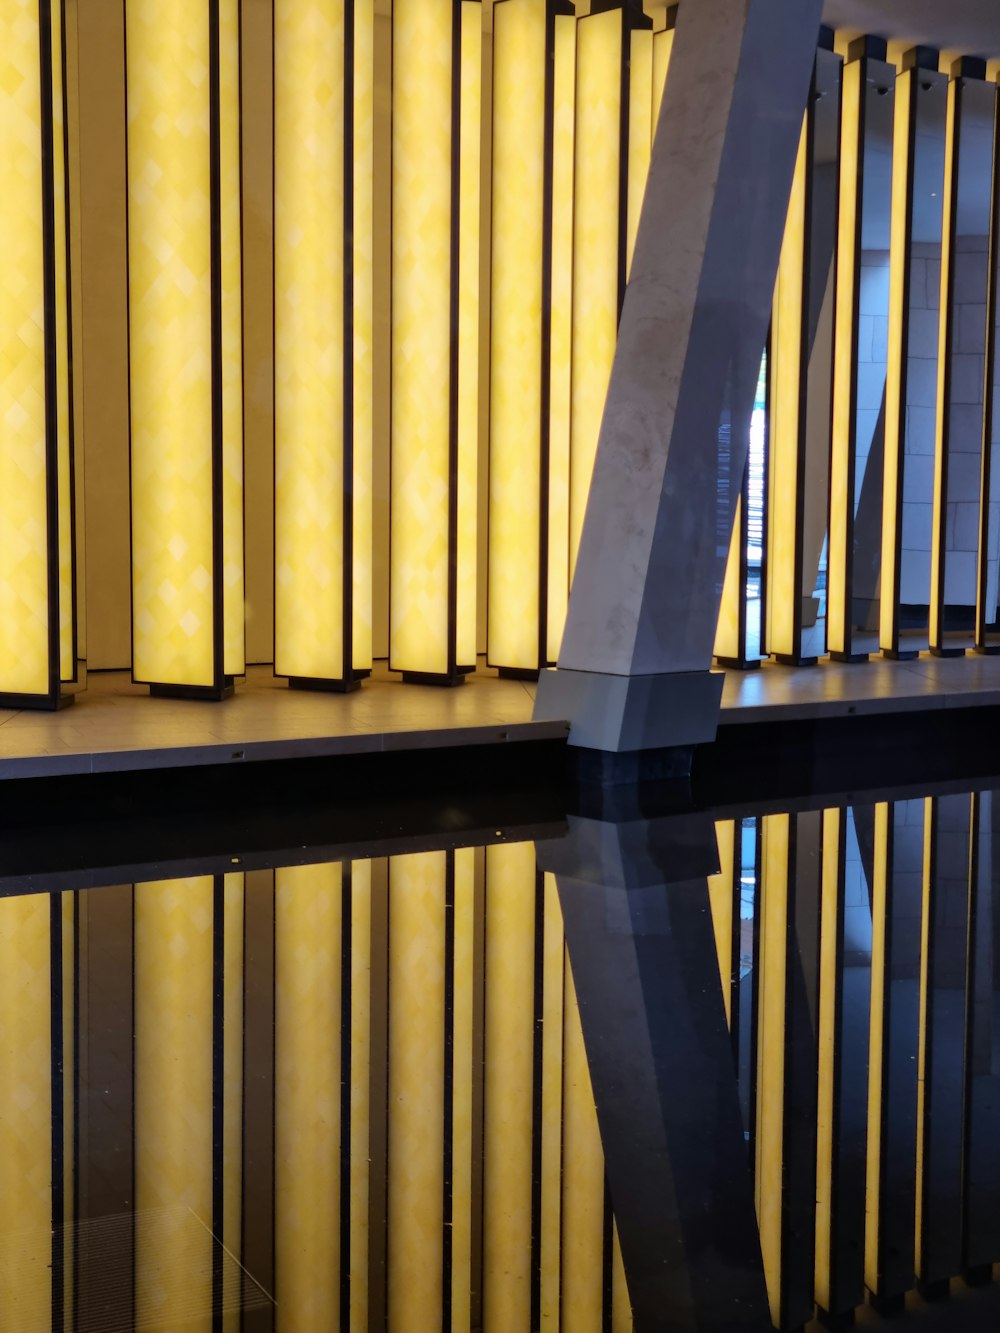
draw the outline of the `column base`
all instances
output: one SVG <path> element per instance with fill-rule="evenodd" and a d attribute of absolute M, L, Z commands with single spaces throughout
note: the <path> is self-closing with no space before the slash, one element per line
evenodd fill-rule
<path fill-rule="evenodd" d="M 854 664 L 867 663 L 870 659 L 870 653 L 851 653 L 832 650 L 828 653 L 830 660 L 839 663 Z"/>
<path fill-rule="evenodd" d="M 775 653 L 770 655 L 773 659 L 775 663 L 785 666 L 800 667 L 809 667 L 817 665 L 818 661 L 818 657 L 814 656 L 801 656 L 793 654 Z"/>
<path fill-rule="evenodd" d="M 346 694 L 358 690 L 363 680 L 370 676 L 370 670 L 354 671 L 351 676 L 342 680 L 318 678 L 287 677 L 288 688 L 297 690 Z"/>
<path fill-rule="evenodd" d="M 52 712 L 60 711 L 72 705 L 75 699 L 75 693 L 60 693 L 54 696 L 50 695 L 0 694 L 0 709 L 15 711 L 26 710 Z"/>
<path fill-rule="evenodd" d="M 868 1302 L 872 1309 L 883 1318 L 894 1318 L 902 1315 L 905 1311 L 905 1297 L 902 1293 L 890 1295 L 877 1295 L 869 1291 L 868 1296 Z"/>
<path fill-rule="evenodd" d="M 917 660 L 919 656 L 919 650 L 903 650 L 881 649 L 881 655 L 885 660 L 896 661 L 910 661 Z"/>
<path fill-rule="evenodd" d="M 219 702 L 234 695 L 234 677 L 226 676 L 221 687 L 208 686 L 204 687 L 149 683 L 148 687 L 151 698 L 157 698 Z"/>
<path fill-rule="evenodd" d="M 953 658 L 964 657 L 967 650 L 963 647 L 941 647 L 931 646 L 929 650 L 930 654 L 934 657 L 943 658 Z"/>
<path fill-rule="evenodd" d="M 976 655 L 989 656 L 1000 655 L 1000 643 L 991 643 L 987 644 L 978 644 L 972 647 L 969 651 Z"/>
<path fill-rule="evenodd" d="M 621 676 L 568 669 L 549 669 L 540 674 L 534 712 L 535 720 L 564 720 L 570 723 L 569 746 L 581 749 L 616 754 L 684 749 L 716 739 L 724 676 L 721 672 L 702 671 L 641 676 Z M 621 767 L 627 770 L 634 761 L 625 761 Z"/>
<path fill-rule="evenodd" d="M 454 673 L 430 673 L 407 671 L 401 672 L 403 684 L 426 685 L 449 688 L 464 684 L 466 676 L 474 672 L 475 666 L 456 667 Z"/>
<path fill-rule="evenodd" d="M 950 1295 L 949 1279 L 938 1279 L 936 1280 L 917 1280 L 916 1289 L 922 1299 L 930 1303 L 941 1302 L 948 1299 Z"/>
<path fill-rule="evenodd" d="M 520 681 L 537 681 L 539 677 L 539 669 L 500 667 L 497 669 L 499 678 Z"/>
<path fill-rule="evenodd" d="M 855 1327 L 855 1314 L 853 1310 L 838 1314 L 827 1311 L 817 1305 L 816 1312 L 817 1322 L 824 1328 L 832 1330 L 840 1330 Z"/>

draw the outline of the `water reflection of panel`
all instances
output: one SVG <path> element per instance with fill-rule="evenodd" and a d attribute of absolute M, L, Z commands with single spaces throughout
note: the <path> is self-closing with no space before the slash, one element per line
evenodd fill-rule
<path fill-rule="evenodd" d="M 994 165 L 991 196 L 990 261 L 987 289 L 987 330 L 984 375 L 984 448 L 983 452 L 976 629 L 976 651 L 994 653 L 1000 650 L 1000 617 L 998 610 L 1000 583 L 1000 396 L 997 392 L 997 378 L 1000 367 L 997 357 L 998 322 L 1000 318 L 998 273 L 1000 269 L 1000 171 L 996 167 L 1000 125 L 1000 101 L 994 123 Z"/>

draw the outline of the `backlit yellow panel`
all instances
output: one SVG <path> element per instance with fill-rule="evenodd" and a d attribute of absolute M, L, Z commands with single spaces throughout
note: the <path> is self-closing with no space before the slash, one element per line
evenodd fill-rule
<path fill-rule="evenodd" d="M 46 431 L 45 392 L 44 261 L 42 223 L 42 171 L 40 101 L 40 57 L 37 0 L 9 0 L 0 9 L 0 151 L 4 174 L 3 262 L 0 268 L 0 421 L 4 422 L 0 457 L 0 692 L 45 694 L 49 687 Z"/>
<path fill-rule="evenodd" d="M 393 11 L 392 150 L 392 200 L 391 428 L 392 436 L 390 587 L 391 591 L 390 656 L 393 668 L 443 674 L 448 670 L 448 574 L 450 402 L 450 313 L 452 214 L 451 200 L 452 6 L 450 0 L 395 0 Z"/>
<path fill-rule="evenodd" d="M 337 1328 L 339 1320 L 340 1282 L 341 981 L 342 867 L 335 864 L 280 869 L 275 874 L 275 1231 L 276 1296 L 283 1328 Z"/>
<path fill-rule="evenodd" d="M 391 1333 L 442 1327 L 444 1080 L 445 852 L 397 856 L 390 861 L 388 1200 L 388 1326 Z"/>
<path fill-rule="evenodd" d="M 569 588 L 569 514 L 573 243 L 574 142 L 576 62 L 576 19 L 568 14 L 555 16 L 555 38 L 553 88 L 553 138 L 550 361 L 548 587 L 547 661 L 553 663 L 558 658 L 567 608 Z"/>
<path fill-rule="evenodd" d="M 68 199 L 65 142 L 64 85 L 62 52 L 66 38 L 61 3 L 51 6 L 53 133 L 55 316 L 58 443 L 57 452 L 59 583 L 59 648 L 61 681 L 71 681 L 75 675 L 75 649 L 73 631 L 73 509 L 71 460 L 72 438 L 70 378 L 69 277 L 67 262 Z"/>
<path fill-rule="evenodd" d="M 0 1196 L 3 1200 L 3 1217 L 0 1221 L 0 1289 L 3 1293 L 3 1324 L 11 1329 L 51 1328 L 51 1219 L 52 1213 L 51 1094 L 50 903 L 47 895 L 5 897 L 0 903 L 0 1133 L 5 1150 L 0 1155 Z"/>
<path fill-rule="evenodd" d="M 611 1325 L 612 1333 L 630 1333 L 633 1328 L 632 1312 L 617 1223 L 612 1219 L 612 1296 Z"/>
<path fill-rule="evenodd" d="M 351 1028 L 350 1075 L 351 1085 L 350 1218 L 350 1333 L 367 1333 L 369 1326 L 368 1266 L 369 1250 L 369 1140 L 371 1042 L 371 861 L 355 861 L 351 869 Z"/>
<path fill-rule="evenodd" d="M 143 1224 L 136 1229 L 136 1323 L 141 1326 L 168 1326 L 179 1307 L 211 1310 L 213 1202 L 213 966 L 214 884 L 211 876 L 138 884 L 134 890 L 135 1062 L 135 1205 Z M 211 1328 L 210 1315 L 191 1327 Z"/>
<path fill-rule="evenodd" d="M 957 202 L 957 161 L 956 157 L 958 81 L 953 78 L 948 83 L 947 94 L 942 203 L 943 207 L 940 258 L 940 294 L 939 299 L 935 449 L 931 541 L 929 625 L 929 642 L 932 647 L 940 647 L 943 640 L 942 616 L 946 553 L 942 512 L 945 497 L 946 455 L 949 445 L 948 413 L 949 401 L 946 389 L 951 355 L 949 325 L 958 312 L 954 309 L 957 299 L 950 294 L 953 275 L 952 237 L 957 225 L 954 212 Z M 956 335 L 955 346 L 960 345 Z"/>
<path fill-rule="evenodd" d="M 555 877 L 547 872 L 544 877 L 543 997 L 541 1096 L 541 1200 L 540 1223 L 540 1308 L 542 1329 L 559 1328 L 561 1255 L 562 1151 L 565 956 L 565 944 L 561 909 Z"/>
<path fill-rule="evenodd" d="M 755 1197 L 763 1263 L 771 1315 L 777 1327 L 781 1312 L 782 1230 L 782 1172 L 784 1131 L 785 1025 L 787 945 L 787 912 L 789 841 L 789 815 L 771 815 L 762 820 L 762 867 L 759 960 L 760 971 L 756 1094 Z"/>
<path fill-rule="evenodd" d="M 913 146 L 910 141 L 911 104 L 914 93 L 914 70 L 907 70 L 896 77 L 893 155 L 886 390 L 883 490 L 881 588 L 880 609 L 880 645 L 883 650 L 896 650 L 898 637 L 897 591 L 899 580 L 896 533 L 901 511 L 899 488 L 901 483 L 900 457 L 905 446 L 905 406 L 903 394 L 905 312 L 908 300 L 906 289 L 906 252 L 908 244 L 908 179 Z"/>
<path fill-rule="evenodd" d="M 769 446 L 768 588 L 766 650 L 771 654 L 798 655 L 799 649 L 795 634 L 796 608 L 800 593 L 796 567 L 800 429 L 800 396 L 803 390 L 803 320 L 808 124 L 802 126 L 778 271 L 772 318 L 772 386 Z"/>
<path fill-rule="evenodd" d="M 653 34 L 651 30 L 641 29 L 630 32 L 628 161 L 626 242 L 626 273 L 630 272 L 636 237 L 649 167 L 652 139 L 652 127 L 648 109 L 652 103 L 653 53 Z"/>
<path fill-rule="evenodd" d="M 737 498 L 733 527 L 725 572 L 713 652 L 717 657 L 735 659 L 742 658 L 743 646 L 740 641 L 740 602 L 745 590 L 740 587 L 740 544 L 742 540 L 742 511 L 743 501 L 741 493 Z"/>
<path fill-rule="evenodd" d="M 224 674 L 241 676 L 245 671 L 244 604 L 243 433 L 242 261 L 240 51 L 240 0 L 219 0 L 220 199 L 221 263 L 222 426 L 223 602 Z"/>
<path fill-rule="evenodd" d="M 839 951 L 839 901 L 841 892 L 840 829 L 843 813 L 837 808 L 822 812 L 822 873 L 818 1059 L 815 1290 L 817 1304 L 824 1310 L 830 1310 L 831 1270 L 831 1235 L 834 1203 L 833 1192 L 837 1022 L 837 1002 Z"/>
<path fill-rule="evenodd" d="M 562 1328 L 578 1333 L 601 1333 L 603 1325 L 603 1286 L 605 1163 L 571 966 L 566 967 L 563 1110 L 562 1291 Z"/>
<path fill-rule="evenodd" d="M 502 0 L 494 8 L 493 67 L 493 151 L 491 303 L 488 650 L 492 665 L 531 670 L 539 667 L 540 519 L 542 365 L 542 303 L 546 42 L 546 0 Z"/>
<path fill-rule="evenodd" d="M 482 42 L 482 4 L 477 0 L 462 0 L 461 16 L 459 242 L 458 417 L 457 504 L 456 660 L 460 666 L 476 665 L 477 572 L 478 460 L 480 353 L 479 300 L 480 267 Z"/>
<path fill-rule="evenodd" d="M 527 1328 L 531 1321 L 532 1145 L 534 996 L 535 844 L 520 843 L 486 849 L 486 931 L 484 1179 L 484 1326 L 491 1328 Z"/>
<path fill-rule="evenodd" d="M 881 1188 L 882 1143 L 884 1128 L 883 1091 L 887 948 L 887 914 L 889 910 L 888 883 L 892 868 L 889 864 L 889 822 L 893 815 L 892 807 L 885 803 L 875 805 L 872 901 L 872 942 L 866 1150 L 865 1283 L 870 1291 L 880 1295 Z"/>
<path fill-rule="evenodd" d="M 344 677 L 344 273 L 344 0 L 277 0 L 274 12 L 275 119 L 274 123 L 275 463 L 275 671 L 280 675 L 335 679 Z"/>
<path fill-rule="evenodd" d="M 452 1053 L 453 1062 L 452 1131 L 452 1314 L 451 1333 L 469 1333 L 471 1326 L 471 1292 L 474 1284 L 472 1256 L 473 1208 L 473 1085 L 474 1067 L 473 1014 L 474 1010 L 476 851 L 465 847 L 454 852 L 454 997 Z"/>
<path fill-rule="evenodd" d="M 721 871 L 708 877 L 708 893 L 719 966 L 720 979 L 727 1024 L 731 1025 L 732 985 L 732 974 L 734 871 L 734 850 L 737 822 L 730 820 L 716 822 L 716 833 Z"/>
<path fill-rule="evenodd" d="M 356 670 L 370 670 L 372 663 L 373 498 L 372 493 L 373 423 L 373 269 L 374 35 L 374 0 L 354 0 L 354 165 L 353 242 L 354 280 L 353 411 L 354 428 L 353 509 L 353 604 L 352 609 L 353 665 Z"/>
<path fill-rule="evenodd" d="M 673 28 L 653 33 L 652 103 L 652 137 L 654 142 L 660 115 L 660 111 L 671 59 L 675 33 Z"/>
<path fill-rule="evenodd" d="M 572 407 L 570 517 L 570 555 L 572 572 L 578 550 L 616 342 L 619 310 L 621 115 L 621 85 L 623 22 L 620 9 L 581 18 L 577 26 L 577 90 L 575 144 L 575 190 L 573 321 L 572 328 Z"/>
<path fill-rule="evenodd" d="M 213 648 L 212 377 L 209 9 L 199 0 L 126 0 L 127 59 L 130 367 L 133 601 L 133 669 L 136 680 L 195 686 L 215 684 Z"/>
<path fill-rule="evenodd" d="M 831 488 L 828 557 L 827 635 L 830 652 L 848 651 L 848 628 L 846 610 L 851 591 L 846 586 L 848 537 L 854 514 L 848 514 L 852 464 L 850 442 L 854 427 L 854 370 L 857 267 L 860 261 L 857 242 L 858 178 L 861 128 L 860 121 L 863 62 L 853 60 L 843 68 L 841 153 L 836 278 L 832 445 L 830 483 Z"/>

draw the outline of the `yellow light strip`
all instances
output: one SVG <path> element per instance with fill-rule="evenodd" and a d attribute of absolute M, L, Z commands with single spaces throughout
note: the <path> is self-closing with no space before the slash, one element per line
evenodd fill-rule
<path fill-rule="evenodd" d="M 342 869 L 339 863 L 281 869 L 275 875 L 275 1297 L 290 1328 L 337 1328 L 340 1306 L 340 1217 Z"/>
<path fill-rule="evenodd" d="M 374 532 L 373 499 L 374 393 L 374 191 L 375 85 L 374 80 L 375 0 L 354 0 L 353 275 L 353 473 L 352 620 L 352 665 L 356 674 L 371 670 L 373 655 L 373 552 Z"/>
<path fill-rule="evenodd" d="M 244 1026 L 244 905 L 245 877 L 242 872 L 224 875 L 223 894 L 223 1007 L 223 1213 L 220 1239 L 228 1252 L 238 1263 L 242 1258 L 243 1145 L 242 1138 L 244 1093 L 243 1042 Z M 223 1327 L 226 1333 L 239 1333 L 241 1322 L 240 1310 L 228 1307 L 223 1313 Z"/>
<path fill-rule="evenodd" d="M 0 1195 L 4 1202 L 4 1219 L 0 1230 L 0 1260 L 0 1286 L 4 1301 L 4 1322 L 12 1328 L 51 1328 L 52 1197 L 51 1046 L 50 905 L 48 895 L 13 896 L 0 900 L 0 1132 L 5 1149 L 0 1155 Z M 4 1232 L 20 1232 L 12 1245 Z"/>
<path fill-rule="evenodd" d="M 623 14 L 615 9 L 582 17 L 577 24 L 577 97 L 576 101 L 573 263 L 571 472 L 570 477 L 570 562 L 572 574 L 578 551 L 617 336 L 620 295 L 620 172 L 622 147 L 621 118 Z"/>
<path fill-rule="evenodd" d="M 925 1167 L 924 1163 L 927 1107 L 926 1083 L 927 1067 L 927 1026 L 929 1006 L 929 961 L 931 902 L 933 891 L 933 864 L 934 827 L 937 812 L 934 798 L 926 797 L 924 807 L 924 840 L 923 845 L 921 917 L 921 945 L 919 979 L 919 1012 L 917 1070 L 917 1093 L 914 1256 L 914 1267 L 918 1278 L 922 1275 L 925 1183 Z"/>
<path fill-rule="evenodd" d="M 651 117 L 646 113 L 653 101 L 653 32 L 648 29 L 635 29 L 629 35 L 630 58 L 629 63 L 629 107 L 626 229 L 626 274 L 630 272 L 636 237 L 649 168 L 652 142 L 652 130 Z"/>
<path fill-rule="evenodd" d="M 166 687 L 222 688 L 216 654 L 223 654 L 222 673 L 242 671 L 242 443 L 239 203 L 239 65 L 237 0 L 223 0 L 219 8 L 220 198 L 212 204 L 210 106 L 212 80 L 209 12 L 199 0 L 126 0 L 128 136 L 129 301 L 133 616 L 133 676 L 138 681 Z M 220 327 L 212 328 L 212 228 L 217 209 L 220 229 L 222 314 Z M 213 346 L 221 344 L 222 390 L 222 439 L 213 440 Z M 223 568 L 215 568 L 213 536 L 216 521 L 222 524 Z M 223 481 L 217 495 L 213 477 L 214 449 L 220 449 Z M 216 643 L 216 596 L 223 601 L 222 643 Z"/>
<path fill-rule="evenodd" d="M 390 862 L 388 1201 L 388 1327 L 391 1333 L 442 1327 L 444 1077 L 445 853 L 434 852 L 394 857 Z"/>
<path fill-rule="evenodd" d="M 846 64 L 843 71 L 835 311 L 833 399 L 827 589 L 827 642 L 830 653 L 850 652 L 849 608 L 853 592 L 847 585 L 849 535 L 853 530 L 853 515 L 849 499 L 853 492 L 851 440 L 854 436 L 855 390 L 854 363 L 856 346 L 855 323 L 857 300 L 856 281 L 859 262 L 859 177 L 864 129 L 861 119 L 865 62 L 859 59 Z"/>
<path fill-rule="evenodd" d="M 741 492 L 737 498 L 733 527 L 725 572 L 713 654 L 720 659 L 739 660 L 743 657 L 744 647 L 740 639 L 740 618 L 741 600 L 746 595 L 740 579 L 741 552 L 740 548 L 743 535 L 743 498 Z"/>
<path fill-rule="evenodd" d="M 472 1252 L 474 1105 L 474 1035 L 473 1031 L 475 954 L 475 908 L 477 851 L 471 848 L 462 848 L 454 852 L 454 990 L 452 1046 L 453 1073 L 452 1118 L 452 1291 L 452 1333 L 471 1333 L 471 1292 L 476 1279 L 473 1275 Z"/>
<path fill-rule="evenodd" d="M 770 815 L 762 820 L 762 868 L 760 894 L 759 1001 L 756 1093 L 755 1196 L 764 1271 L 772 1320 L 779 1326 L 782 1307 L 782 1243 L 785 1046 L 787 946 L 787 901 L 789 886 L 789 815 Z"/>
<path fill-rule="evenodd" d="M 566 968 L 563 1105 L 562 1277 L 561 1327 L 570 1330 L 600 1329 L 602 1325 L 603 1291 L 605 1164 L 572 971 L 568 959 Z"/>
<path fill-rule="evenodd" d="M 801 131 L 778 270 L 772 318 L 771 403 L 768 470 L 769 482 L 766 651 L 772 655 L 797 658 L 801 647 L 795 632 L 801 581 L 795 558 L 799 534 L 799 463 L 801 436 L 800 399 L 805 387 L 803 360 L 803 322 L 805 287 L 809 117 L 807 113 Z"/>
<path fill-rule="evenodd" d="M 544 878 L 543 1011 L 542 1038 L 540 1268 L 540 1307 L 542 1328 L 559 1328 L 562 1224 L 562 1167 L 565 965 L 565 946 L 562 914 L 555 877 L 547 872 Z"/>
<path fill-rule="evenodd" d="M 499 0 L 493 10 L 493 156 L 490 335 L 490 414 L 488 654 L 491 665 L 532 671 L 540 667 L 539 623 L 540 569 L 540 502 L 542 457 L 541 418 L 543 354 L 542 331 L 545 176 L 545 108 L 547 0 Z"/>
<path fill-rule="evenodd" d="M 54 222 L 55 314 L 57 402 L 57 453 L 59 601 L 59 672 L 61 681 L 70 682 L 76 678 L 76 646 L 74 640 L 73 580 L 74 576 L 72 465 L 73 434 L 70 371 L 72 356 L 70 326 L 70 277 L 67 264 L 68 220 L 68 168 L 65 149 L 65 92 L 63 74 L 63 53 L 67 36 L 64 30 L 62 3 L 51 5 Z"/>
<path fill-rule="evenodd" d="M 732 971 L 734 868 L 734 852 L 737 823 L 731 820 L 717 821 L 715 825 L 721 871 L 708 877 L 708 894 L 717 951 L 721 986 L 727 1024 L 731 1027 L 732 1015 Z"/>
<path fill-rule="evenodd" d="M 894 809 L 885 802 L 875 805 L 874 840 L 874 873 L 872 891 L 872 941 L 866 1160 L 865 1225 L 865 1285 L 876 1295 L 882 1295 L 880 1254 L 881 1234 L 882 1149 L 884 1132 L 883 1079 L 886 1058 L 885 1045 L 885 1009 L 887 990 L 887 915 L 890 909 L 888 885 L 891 874 L 889 828 Z"/>
<path fill-rule="evenodd" d="M 75 892 L 61 893 L 62 1013 L 62 1042 L 61 1053 L 63 1136 L 63 1220 L 65 1228 L 62 1250 L 65 1275 L 74 1273 L 74 1251 L 77 1240 L 76 1229 L 73 1224 L 77 1215 L 76 1200 L 76 1185 L 79 1168 L 75 1153 L 77 1137 L 77 1037 L 76 1014 L 77 1009 L 76 972 L 76 916 L 74 908 Z M 63 1326 L 67 1333 L 74 1327 L 77 1296 L 74 1282 L 63 1280 Z"/>
<path fill-rule="evenodd" d="M 169 1326 L 178 1308 L 212 1309 L 213 1159 L 213 1111 L 214 881 L 210 875 L 197 878 L 136 884 L 134 892 L 135 1078 L 135 1204 L 138 1220 L 135 1241 L 135 1289 L 136 1323 L 141 1326 Z"/>
<path fill-rule="evenodd" d="M 899 644 L 898 593 L 901 552 L 897 550 L 897 535 L 902 513 L 902 465 L 906 428 L 906 405 L 903 399 L 904 357 L 909 356 L 903 342 L 909 294 L 906 290 L 910 222 L 908 214 L 909 179 L 915 146 L 911 140 L 912 100 L 915 95 L 915 70 L 907 70 L 896 76 L 893 146 L 890 272 L 883 493 L 880 618 L 880 646 L 883 651 L 896 652 Z"/>
<path fill-rule="evenodd" d="M 673 47 L 675 29 L 669 28 L 653 34 L 652 102 L 652 142 L 654 142 L 660 115 L 662 100 L 666 84 Z"/>
<path fill-rule="evenodd" d="M 568 602 L 570 575 L 569 566 L 571 366 L 573 286 L 574 156 L 576 64 L 576 19 L 571 15 L 556 15 L 554 60 L 551 279 L 548 555 L 548 615 L 546 659 L 553 664 L 558 658 Z"/>
<path fill-rule="evenodd" d="M 840 901 L 842 890 L 841 849 L 841 826 L 844 816 L 840 809 L 825 809 L 822 818 L 822 878 L 819 1001 L 816 1188 L 815 1299 L 821 1309 L 829 1311 L 831 1307 L 833 1194 L 833 1176 L 835 1161 L 834 1126 L 836 1115 L 835 1099 L 837 1056 L 837 1003 L 840 942 Z"/>
<path fill-rule="evenodd" d="M 371 861 L 353 861 L 351 869 L 351 1044 L 350 1067 L 351 1091 L 350 1212 L 350 1333 L 366 1333 L 369 1328 L 368 1268 L 369 1264 L 369 1178 L 371 1035 L 371 929 L 372 916 Z"/>
<path fill-rule="evenodd" d="M 632 1312 L 617 1223 L 612 1219 L 612 1292 L 611 1327 L 612 1333 L 630 1333 L 633 1328 Z"/>
<path fill-rule="evenodd" d="M 484 1242 L 483 1325 L 490 1328 L 529 1328 L 531 1320 L 532 1163 L 535 912 L 536 889 L 535 850 L 533 842 L 487 848 L 486 855 L 486 999 L 484 1129 Z"/>

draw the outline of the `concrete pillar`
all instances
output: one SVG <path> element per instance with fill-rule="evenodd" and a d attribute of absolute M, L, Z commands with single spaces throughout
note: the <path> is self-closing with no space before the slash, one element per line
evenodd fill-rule
<path fill-rule="evenodd" d="M 719 495 L 720 453 L 724 447 L 732 477 L 742 477 L 748 440 L 730 424 L 749 417 L 766 333 L 794 163 L 818 36 L 821 0 L 705 0 L 680 8 L 670 74 L 663 100 L 599 440 L 596 462 L 558 668 L 540 679 L 535 716 L 569 718 L 573 746 L 618 752 L 689 745 L 714 738 L 723 678 L 709 671 L 737 491 Z"/>

